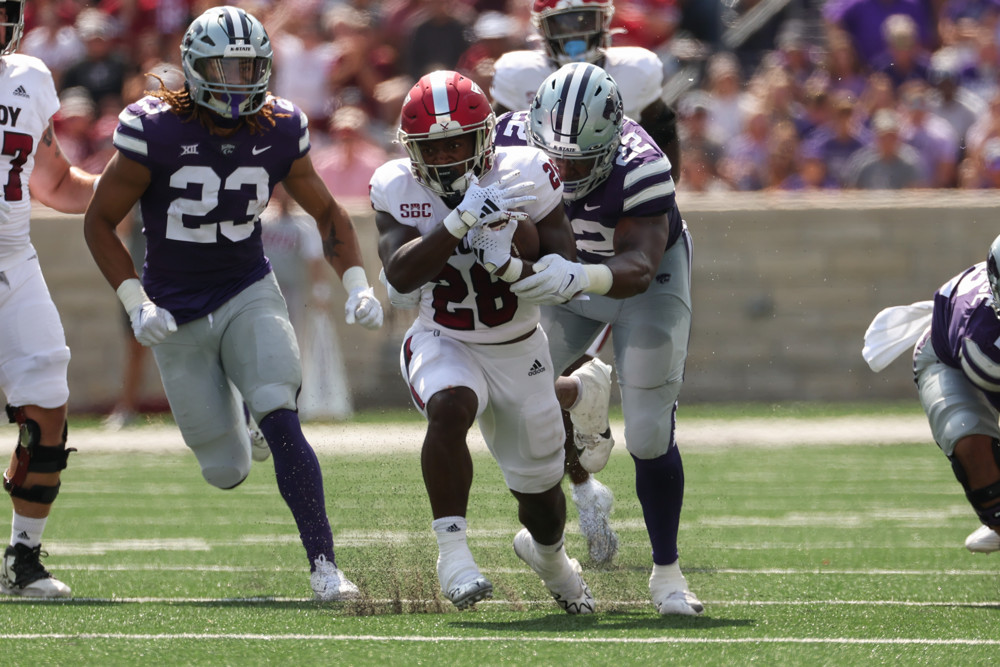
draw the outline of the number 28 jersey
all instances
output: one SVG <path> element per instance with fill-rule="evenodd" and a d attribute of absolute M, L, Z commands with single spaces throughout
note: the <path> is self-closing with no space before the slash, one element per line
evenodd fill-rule
<path fill-rule="evenodd" d="M 306 115 L 289 101 L 271 96 L 267 100 L 275 105 L 275 126 L 253 134 L 245 124 L 230 136 L 214 136 L 196 120 L 175 114 L 167 103 L 150 95 L 127 107 L 120 115 L 113 143 L 123 155 L 149 168 L 152 180 L 139 201 L 147 244 L 142 284 L 155 304 L 170 311 L 179 324 L 205 316 L 272 270 L 263 250 L 260 216 L 268 204 L 273 187 L 287 176 L 293 162 L 307 153 L 310 147 Z"/>
<path fill-rule="evenodd" d="M 13 54 L 4 56 L 0 63 L 0 162 L 3 174 L 0 178 L 3 184 L 2 198 L 11 208 L 8 219 L 0 225 L 0 271 L 7 270 L 35 253 L 30 241 L 30 222 L 31 204 L 28 184 L 33 170 L 37 148 L 52 116 L 59 110 L 59 103 L 51 73 L 41 60 L 25 55 Z"/>
<path fill-rule="evenodd" d="M 418 320 L 428 328 L 462 341 L 474 343 L 497 343 L 510 341 L 535 329 L 539 320 L 538 306 L 522 302 L 511 292 L 508 283 L 492 277 L 475 259 L 465 237 L 437 277 L 421 289 Z M 390 214 L 398 223 L 415 228 L 423 237 L 431 232 L 452 211 L 439 196 L 419 183 L 412 173 L 409 159 L 396 159 L 376 169 L 370 182 L 370 195 L 373 209 Z M 510 147 L 496 150 L 493 167 L 479 182 L 486 187 L 498 182 L 503 175 L 515 170 L 521 171 L 519 181 L 532 181 L 536 187 L 528 193 L 538 197 L 519 210 L 527 213 L 529 219 L 519 224 L 534 224 L 562 204 L 562 185 L 554 164 L 540 151 L 530 147 Z"/>

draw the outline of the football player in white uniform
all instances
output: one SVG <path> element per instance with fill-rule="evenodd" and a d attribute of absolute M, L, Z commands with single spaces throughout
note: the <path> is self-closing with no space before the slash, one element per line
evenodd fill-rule
<path fill-rule="evenodd" d="M 617 83 L 623 98 L 626 116 L 636 119 L 666 154 L 672 165 L 675 181 L 680 169 L 675 112 L 662 100 L 663 66 L 659 56 L 642 47 L 612 47 L 610 25 L 614 11 L 613 0 L 533 0 L 532 21 L 543 37 L 544 51 L 519 50 L 506 53 L 496 61 L 491 93 L 498 116 L 507 111 L 516 111 L 528 108 L 542 82 L 560 67 L 571 62 L 588 62 L 602 67 Z"/>
<path fill-rule="evenodd" d="M 0 386 L 6 396 L 8 417 L 19 426 L 19 438 L 8 469 L 4 472 L 4 488 L 11 496 L 14 508 L 10 544 L 5 550 L 0 571 L 0 590 L 5 594 L 47 598 L 70 596 L 70 587 L 53 577 L 40 562 L 42 533 L 60 485 L 60 471 L 66 467 L 69 451 L 66 447 L 67 368 L 70 356 L 61 322 L 46 285 L 30 237 L 31 198 L 64 213 L 83 213 L 91 197 L 96 177 L 70 165 L 53 132 L 51 119 L 60 107 L 51 73 L 39 59 L 16 53 L 24 28 L 24 1 L 16 0 L 0 3 L 0 110 L 3 149 L 0 153 L 0 166 L 6 174 L 0 200 Z"/>
<path fill-rule="evenodd" d="M 436 71 L 422 77 L 404 100 L 398 137 L 410 156 L 383 164 L 372 177 L 370 191 L 380 237 L 379 252 L 388 284 L 400 293 L 420 292 L 418 317 L 405 336 L 401 352 L 401 369 L 415 405 L 429 421 L 420 459 L 439 549 L 437 568 L 441 592 L 461 610 L 492 595 L 492 583 L 481 574 L 466 541 L 466 511 L 474 471 L 465 436 L 476 421 L 518 504 L 522 529 L 514 539 L 514 550 L 540 577 L 561 608 L 572 614 L 593 612 L 594 602 L 576 560 L 568 558 L 564 546 L 565 500 L 560 483 L 563 473 L 563 435 L 547 338 L 539 325 L 539 307 L 518 300 L 508 285 L 530 271 L 531 259 L 512 257 L 512 238 L 517 225 L 536 225 L 541 251 L 574 258 L 572 235 L 562 207 L 562 185 L 555 167 L 537 148 L 519 147 L 495 151 L 490 134 L 496 119 L 483 92 L 475 82 L 453 71 Z"/>

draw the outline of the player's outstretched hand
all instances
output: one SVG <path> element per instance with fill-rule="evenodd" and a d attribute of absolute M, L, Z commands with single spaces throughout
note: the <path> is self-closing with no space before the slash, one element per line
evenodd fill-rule
<path fill-rule="evenodd" d="M 149 347 L 162 343 L 171 334 L 177 331 L 177 325 L 173 316 L 168 310 L 159 307 L 150 301 L 144 301 L 138 309 L 134 309 L 129 314 L 133 332 L 138 342 L 143 345 Z"/>
<path fill-rule="evenodd" d="M 520 298 L 528 302 L 543 305 L 554 305 L 566 302 L 587 288 L 590 283 L 582 264 L 570 261 L 557 254 L 550 254 L 540 258 L 533 266 L 534 274 L 512 284 L 511 291 Z"/>
<path fill-rule="evenodd" d="M 527 215 L 521 212 L 513 211 L 506 211 L 506 221 L 490 225 L 477 225 L 471 229 L 468 235 L 469 244 L 473 251 L 478 263 L 493 275 L 511 259 L 513 237 L 520 221 L 526 219 Z"/>
<path fill-rule="evenodd" d="M 369 330 L 379 329 L 382 325 L 384 316 L 381 304 L 375 296 L 373 288 L 369 286 L 364 288 L 356 287 L 350 290 L 345 307 L 346 321 L 349 324 L 357 323 Z"/>
<path fill-rule="evenodd" d="M 469 229 L 477 225 L 489 225 L 506 219 L 511 211 L 537 199 L 536 195 L 526 194 L 534 189 L 535 185 L 532 181 L 511 182 L 520 176 L 520 170 L 514 170 L 502 176 L 497 183 L 484 187 L 479 184 L 478 176 L 470 176 L 470 184 L 461 203 L 442 221 L 450 233 L 457 238 L 463 238 Z"/>
<path fill-rule="evenodd" d="M 418 307 L 420 302 L 421 290 L 419 289 L 406 293 L 399 292 L 388 281 L 385 274 L 384 268 L 382 268 L 379 275 L 379 279 L 386 288 L 389 298 L 390 303 L 394 308 L 401 309 L 413 309 Z"/>

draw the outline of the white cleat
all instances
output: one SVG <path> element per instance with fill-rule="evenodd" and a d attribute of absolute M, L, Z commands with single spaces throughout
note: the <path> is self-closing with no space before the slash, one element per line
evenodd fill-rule
<path fill-rule="evenodd" d="M 254 461 L 259 462 L 265 461 L 270 457 L 271 453 L 269 446 L 261 431 L 255 426 L 250 424 L 247 426 L 251 444 L 251 456 Z"/>
<path fill-rule="evenodd" d="M 477 602 L 487 599 L 492 598 L 493 584 L 481 574 L 473 579 L 464 583 L 451 587 L 448 591 L 444 592 L 445 596 L 452 602 L 457 609 L 464 610 L 471 607 Z"/>
<path fill-rule="evenodd" d="M 493 584 L 481 574 L 466 546 L 446 557 L 439 553 L 437 565 L 437 572 L 442 594 L 450 600 L 458 610 L 464 610 L 472 607 L 475 603 L 492 597 Z"/>
<path fill-rule="evenodd" d="M 659 614 L 664 615 L 683 615 L 694 616 L 702 614 L 704 610 L 704 606 L 688 588 L 687 582 L 680 570 L 679 566 L 676 562 L 667 566 L 654 565 L 652 574 L 649 581 L 649 587 L 653 603 Z"/>
<path fill-rule="evenodd" d="M 579 379 L 582 386 L 577 402 L 569 411 L 574 428 L 574 440 L 581 466 L 586 470 L 593 473 L 598 472 L 605 467 L 615 443 L 611 433 L 608 417 L 611 385 L 611 367 L 599 359 L 593 358 L 570 375 Z"/>
<path fill-rule="evenodd" d="M 564 572 L 562 577 L 547 579 L 544 567 L 540 565 L 533 538 L 526 528 L 522 528 L 515 537 L 513 544 L 516 555 L 527 564 L 541 577 L 544 584 L 559 606 L 569 614 L 590 614 L 594 612 L 595 602 L 590 590 L 582 577 L 582 569 L 577 560 L 567 558 L 569 569 L 568 573 Z"/>
<path fill-rule="evenodd" d="M 65 598 L 71 596 L 71 589 L 65 584 L 52 576 L 40 562 L 41 557 L 48 555 L 39 546 L 31 547 L 20 543 L 6 547 L 0 572 L 0 590 L 3 594 L 37 598 Z"/>
<path fill-rule="evenodd" d="M 342 601 L 360 598 L 360 592 L 356 585 L 347 578 L 342 571 L 337 568 L 335 564 L 321 554 L 315 561 L 315 569 L 311 575 L 310 581 L 314 594 L 315 599 L 319 601 Z"/>
<path fill-rule="evenodd" d="M 965 546 L 970 552 L 977 553 L 990 553 L 1000 551 L 1000 535 L 988 526 L 982 525 L 968 536 L 965 541 Z"/>
<path fill-rule="evenodd" d="M 613 495 L 610 489 L 591 476 L 586 483 L 571 486 L 571 495 L 578 512 L 580 529 L 587 539 L 590 558 L 597 563 L 608 563 L 618 552 L 618 537 L 611 526 L 609 517 L 613 504 Z"/>

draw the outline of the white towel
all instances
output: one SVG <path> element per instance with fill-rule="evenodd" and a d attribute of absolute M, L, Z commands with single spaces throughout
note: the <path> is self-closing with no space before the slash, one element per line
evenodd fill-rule
<path fill-rule="evenodd" d="M 931 323 L 933 311 L 933 301 L 927 300 L 904 306 L 895 306 L 884 309 L 878 313 L 869 326 L 865 334 L 862 355 L 872 370 L 878 372 L 882 370 L 905 351 L 912 348 Z"/>

